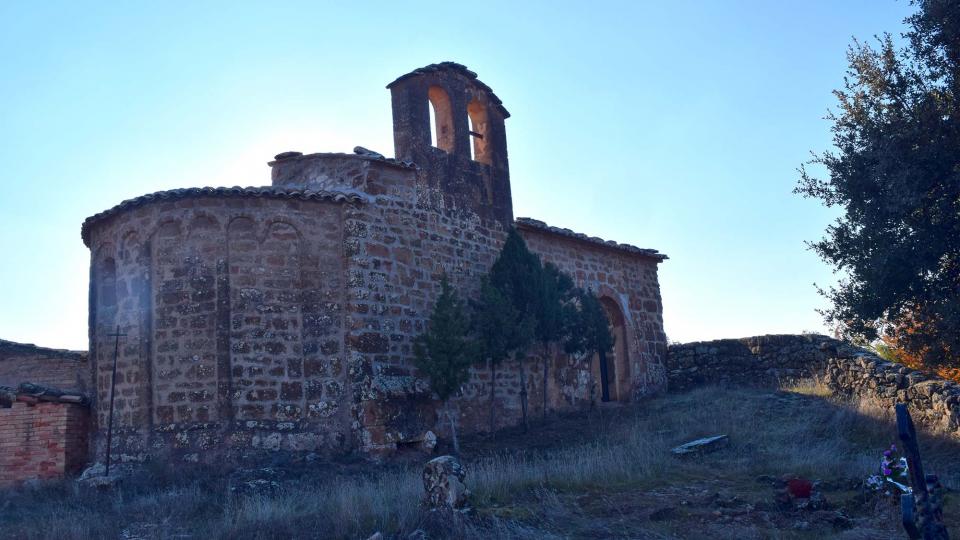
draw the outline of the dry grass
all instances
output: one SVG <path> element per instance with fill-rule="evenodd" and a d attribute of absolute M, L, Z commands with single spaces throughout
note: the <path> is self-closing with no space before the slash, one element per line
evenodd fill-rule
<path fill-rule="evenodd" d="M 506 450 L 492 454 L 466 440 L 464 456 L 478 517 L 445 534 L 469 538 L 538 538 L 578 536 L 578 526 L 608 532 L 610 536 L 685 537 L 683 528 L 649 527 L 626 529 L 632 510 L 596 521 L 581 495 L 615 494 L 616 505 L 632 497 L 716 481 L 748 493 L 757 475 L 799 474 L 813 479 L 864 478 L 875 470 L 880 451 L 893 441 L 893 422 L 889 412 L 831 401 L 817 380 L 796 384 L 774 393 L 760 390 L 705 388 L 682 394 L 659 397 L 630 408 L 600 411 L 555 421 L 583 441 L 529 452 L 524 441 L 539 437 L 536 431 L 526 438 L 505 437 Z M 417 505 L 422 492 L 419 463 L 331 477 L 328 470 L 299 470 L 272 493 L 255 496 L 232 494 L 226 476 L 198 470 L 183 470 L 176 476 L 165 470 L 146 471 L 111 494 L 86 491 L 66 482 L 18 492 L 0 493 L 0 535 L 18 538 L 365 538 L 375 531 L 406 533 L 432 524 Z M 947 485 L 960 488 L 960 474 L 948 457 L 957 450 L 954 442 L 927 437 L 924 441 L 930 469 L 939 472 Z M 669 454 L 669 448 L 692 439 L 715 434 L 728 434 L 729 447 L 700 459 L 678 461 Z"/>

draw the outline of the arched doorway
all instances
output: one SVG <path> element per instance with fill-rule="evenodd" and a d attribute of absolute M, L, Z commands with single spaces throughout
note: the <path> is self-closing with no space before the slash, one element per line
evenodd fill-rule
<path fill-rule="evenodd" d="M 614 341 L 612 352 L 606 354 L 604 359 L 601 359 L 600 355 L 595 355 L 591 367 L 595 381 L 598 381 L 596 399 L 601 400 L 606 386 L 608 401 L 630 401 L 630 383 L 628 349 L 628 344 L 624 314 L 616 301 L 607 296 L 601 296 L 600 301 L 609 322 Z M 605 359 L 606 369 L 604 370 L 601 365 L 601 360 Z M 606 370 L 606 377 L 602 376 Z"/>

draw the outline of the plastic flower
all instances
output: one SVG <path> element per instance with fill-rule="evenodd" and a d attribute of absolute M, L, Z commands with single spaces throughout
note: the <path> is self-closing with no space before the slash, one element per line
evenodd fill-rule
<path fill-rule="evenodd" d="M 885 476 L 889 476 L 892 474 L 892 470 L 889 468 L 884 468 L 883 471 L 882 471 Z"/>

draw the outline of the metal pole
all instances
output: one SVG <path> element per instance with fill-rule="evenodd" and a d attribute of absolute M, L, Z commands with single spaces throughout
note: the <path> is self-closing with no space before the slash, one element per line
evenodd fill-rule
<path fill-rule="evenodd" d="M 114 335 L 115 337 L 115 348 L 112 371 L 110 401 L 107 440 L 106 465 L 105 476 L 109 476 L 111 461 L 112 437 L 112 432 L 114 409 L 115 388 L 116 384 L 118 356 L 119 344 L 119 339 L 123 334 L 120 333 L 120 327 L 118 324 Z"/>

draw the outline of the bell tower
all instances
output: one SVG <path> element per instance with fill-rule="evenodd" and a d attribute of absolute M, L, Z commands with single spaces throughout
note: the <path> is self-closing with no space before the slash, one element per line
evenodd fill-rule
<path fill-rule="evenodd" d="M 492 90 L 478 79 L 476 73 L 457 63 L 444 62 L 417 69 L 398 78 L 386 87 L 391 90 L 394 131 L 395 155 L 398 160 L 414 162 L 420 169 L 420 182 L 431 191 L 429 201 L 446 209 L 474 212 L 484 219 L 498 221 L 506 228 L 512 227 L 513 217 L 506 139 L 504 126 L 509 114 Z"/>

